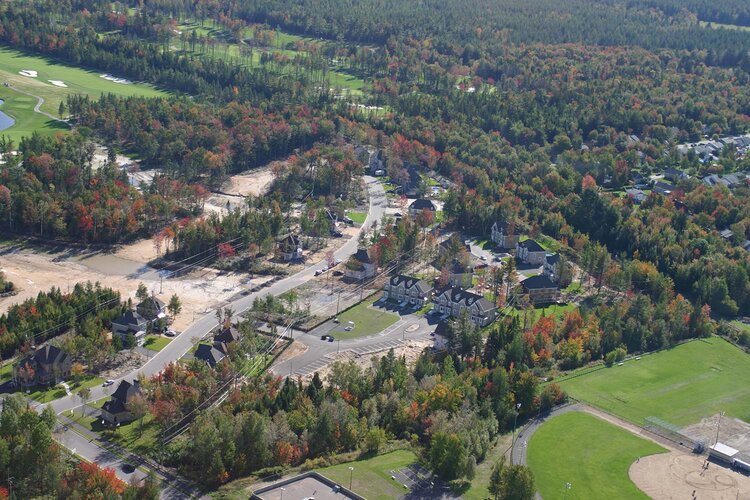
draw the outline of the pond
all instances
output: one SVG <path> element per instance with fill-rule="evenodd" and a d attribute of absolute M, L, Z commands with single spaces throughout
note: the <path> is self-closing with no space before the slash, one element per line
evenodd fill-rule
<path fill-rule="evenodd" d="M 15 120 L 11 117 L 1 111 L 0 112 L 0 131 L 7 129 L 15 124 Z M 0 99 L 0 107 L 5 102 Z"/>

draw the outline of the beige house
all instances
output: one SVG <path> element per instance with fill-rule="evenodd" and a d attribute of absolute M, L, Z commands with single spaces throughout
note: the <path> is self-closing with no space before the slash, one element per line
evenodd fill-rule
<path fill-rule="evenodd" d="M 497 310 L 494 304 L 481 296 L 455 287 L 450 287 L 438 292 L 434 299 L 435 308 L 439 313 L 448 315 L 454 318 L 458 318 L 465 313 L 472 323 L 479 327 L 483 327 L 491 323 L 495 320 Z"/>
<path fill-rule="evenodd" d="M 344 273 L 345 277 L 354 280 L 362 280 L 370 278 L 374 276 L 376 272 L 376 264 L 371 259 L 366 249 L 359 249 L 346 263 L 344 267 Z"/>
<path fill-rule="evenodd" d="M 532 239 L 528 239 L 519 243 L 517 248 L 516 257 L 525 264 L 534 265 L 543 265 L 547 254 L 546 250 L 538 243 Z"/>
<path fill-rule="evenodd" d="M 518 245 L 520 236 L 516 229 L 515 224 L 509 223 L 506 221 L 496 221 L 491 228 L 491 240 L 499 247 L 509 250 L 513 253 L 516 249 Z"/>
<path fill-rule="evenodd" d="M 433 288 L 428 282 L 413 277 L 402 275 L 392 276 L 384 286 L 384 298 L 400 303 L 405 302 L 421 307 L 423 307 L 428 301 Z"/>
<path fill-rule="evenodd" d="M 558 301 L 560 296 L 559 287 L 546 276 L 540 275 L 528 278 L 521 283 L 524 293 L 528 294 L 530 302 L 535 305 L 554 303 Z"/>

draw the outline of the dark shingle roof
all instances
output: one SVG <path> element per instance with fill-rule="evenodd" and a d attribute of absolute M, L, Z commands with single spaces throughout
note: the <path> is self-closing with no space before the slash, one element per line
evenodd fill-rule
<path fill-rule="evenodd" d="M 493 225 L 497 226 L 497 230 L 502 230 L 503 233 L 510 235 L 515 235 L 519 234 L 517 229 L 517 225 L 513 223 L 513 224 L 505 220 L 497 220 Z"/>
<path fill-rule="evenodd" d="M 520 248 L 521 247 L 525 248 L 530 252 L 543 252 L 546 250 L 538 243 L 532 239 L 528 239 L 518 244 Z"/>
<path fill-rule="evenodd" d="M 55 346 L 48 344 L 40 348 L 31 356 L 31 360 L 32 360 L 40 364 L 51 365 L 55 363 L 62 363 L 69 357 L 68 353 Z"/>
<path fill-rule="evenodd" d="M 123 325 L 128 327 L 132 326 L 134 330 L 147 321 L 137 312 L 132 310 L 127 310 L 123 315 L 116 319 L 111 322 L 114 324 Z"/>
<path fill-rule="evenodd" d="M 105 403 L 102 407 L 103 410 L 113 414 L 122 412 L 127 410 L 126 406 L 133 396 L 143 394 L 137 383 L 132 383 L 122 380 L 112 395 L 110 400 Z"/>
<path fill-rule="evenodd" d="M 413 210 L 421 210 L 426 209 L 435 212 L 436 208 L 432 200 L 420 198 L 415 200 L 410 204 L 409 208 Z"/>
<path fill-rule="evenodd" d="M 152 308 L 156 310 L 160 310 L 165 307 L 165 303 L 158 298 L 154 296 L 150 296 L 137 305 L 140 307 Z"/>
<path fill-rule="evenodd" d="M 406 290 L 416 287 L 421 294 L 425 295 L 431 291 L 433 287 L 427 282 L 416 278 L 404 275 L 399 275 L 390 277 L 390 282 L 391 286 L 399 286 L 403 282 Z"/>
<path fill-rule="evenodd" d="M 537 276 L 531 277 L 521 282 L 521 285 L 527 290 L 532 290 L 554 288 L 558 287 L 546 276 L 542 275 Z"/>
<path fill-rule="evenodd" d="M 227 343 L 240 340 L 241 336 L 240 332 L 234 327 L 230 327 L 224 329 L 214 337 L 214 341 Z"/>
<path fill-rule="evenodd" d="M 550 265 L 554 265 L 558 263 L 560 258 L 559 254 L 550 254 L 546 255 L 546 263 Z"/>
<path fill-rule="evenodd" d="M 204 361 L 213 367 L 217 364 L 223 359 L 224 359 L 225 355 L 217 349 L 211 345 L 204 344 L 200 344 L 196 350 L 194 354 L 194 358 Z"/>
<path fill-rule="evenodd" d="M 362 263 L 371 263 L 371 260 L 369 255 L 366 249 L 359 248 L 357 251 L 353 256 L 354 259 Z"/>
<path fill-rule="evenodd" d="M 463 290 L 457 287 L 450 287 L 452 288 L 447 288 L 440 292 L 440 295 L 448 294 L 449 299 L 453 304 L 457 303 L 465 305 L 466 307 L 470 307 L 476 304 L 479 306 L 480 311 L 487 312 L 495 309 L 495 305 L 481 296 L 477 294 Z"/>

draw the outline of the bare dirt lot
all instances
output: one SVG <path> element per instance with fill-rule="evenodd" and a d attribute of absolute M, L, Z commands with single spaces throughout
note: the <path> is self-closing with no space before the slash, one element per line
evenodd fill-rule
<path fill-rule="evenodd" d="M 712 500 L 750 499 L 750 478 L 714 463 L 708 463 L 707 469 L 705 457 L 676 451 L 644 457 L 631 465 L 629 472 L 630 479 L 645 493 L 655 500 L 687 499 L 694 498 Z"/>
<path fill-rule="evenodd" d="M 701 440 L 709 445 L 713 444 L 716 440 L 716 433 L 718 427 L 719 435 L 718 441 L 734 448 L 738 450 L 746 456 L 750 456 L 750 424 L 738 419 L 727 416 L 720 417 L 719 413 L 703 419 L 698 423 L 684 428 L 683 432 L 689 436 Z"/>
<path fill-rule="evenodd" d="M 216 212 L 220 214 L 225 214 L 228 207 L 230 210 L 241 206 L 245 197 L 249 195 L 257 196 L 265 194 L 274 178 L 270 168 L 261 168 L 263 169 L 254 170 L 231 176 L 222 186 L 220 191 L 225 194 L 217 193 L 212 193 L 205 205 L 204 209 L 208 212 Z"/>
<path fill-rule="evenodd" d="M 11 305 L 35 296 L 41 291 L 47 291 L 54 286 L 66 291 L 78 282 L 99 282 L 120 291 L 124 299 L 134 298 L 138 284 L 142 282 L 166 303 L 173 293 L 180 297 L 183 307 L 173 326 L 178 331 L 183 329 L 193 321 L 193 314 L 200 315 L 216 307 L 250 283 L 256 284 L 271 279 L 266 277 L 257 277 L 250 281 L 246 275 L 231 273 L 221 273 L 211 270 L 200 270 L 178 278 L 166 279 L 160 284 L 159 272 L 145 265 L 156 253 L 149 239 L 124 247 L 114 254 L 45 252 L 38 249 L 12 245 L 0 248 L 0 270 L 21 289 L 17 295 L 0 299 L 0 313 L 5 312 Z"/>

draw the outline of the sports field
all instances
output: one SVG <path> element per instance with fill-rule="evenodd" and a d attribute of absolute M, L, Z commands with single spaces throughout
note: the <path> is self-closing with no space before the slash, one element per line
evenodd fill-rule
<path fill-rule="evenodd" d="M 133 83 L 128 84 L 116 83 L 100 77 L 105 72 L 91 71 L 58 63 L 46 58 L 27 54 L 5 47 L 0 47 L 0 82 L 9 85 L 0 87 L 0 98 L 5 101 L 0 107 L 1 111 L 15 118 L 17 124 L 0 133 L 11 136 L 15 140 L 34 131 L 51 133 L 57 130 L 65 130 L 65 126 L 33 111 L 38 99 L 13 90 L 17 89 L 44 99 L 41 110 L 57 117 L 60 102 L 65 100 L 68 94 L 82 94 L 97 98 L 104 92 L 124 96 L 138 95 L 152 97 L 167 94 L 149 85 Z M 18 73 L 27 70 L 37 73 L 35 77 L 25 76 Z"/>
<path fill-rule="evenodd" d="M 665 449 L 591 415 L 579 412 L 571 412 L 554 417 L 536 430 L 528 444 L 528 464 L 533 471 L 538 491 L 545 500 L 565 499 L 570 500 L 579 499 L 610 498 L 645 499 L 650 498 L 637 488 L 629 478 L 628 471 L 632 463 L 645 456 L 665 452 Z M 571 487 L 566 493 L 565 483 L 570 483 Z"/>
<path fill-rule="evenodd" d="M 702 418 L 724 411 L 729 415 L 750 423 L 750 356 L 722 339 L 714 337 L 692 341 L 668 350 L 645 356 L 638 360 L 629 360 L 622 365 L 598 370 L 583 375 L 557 379 L 558 383 L 574 398 L 606 410 L 638 425 L 643 425 L 645 417 L 654 416 L 681 426 L 697 423 Z"/>

